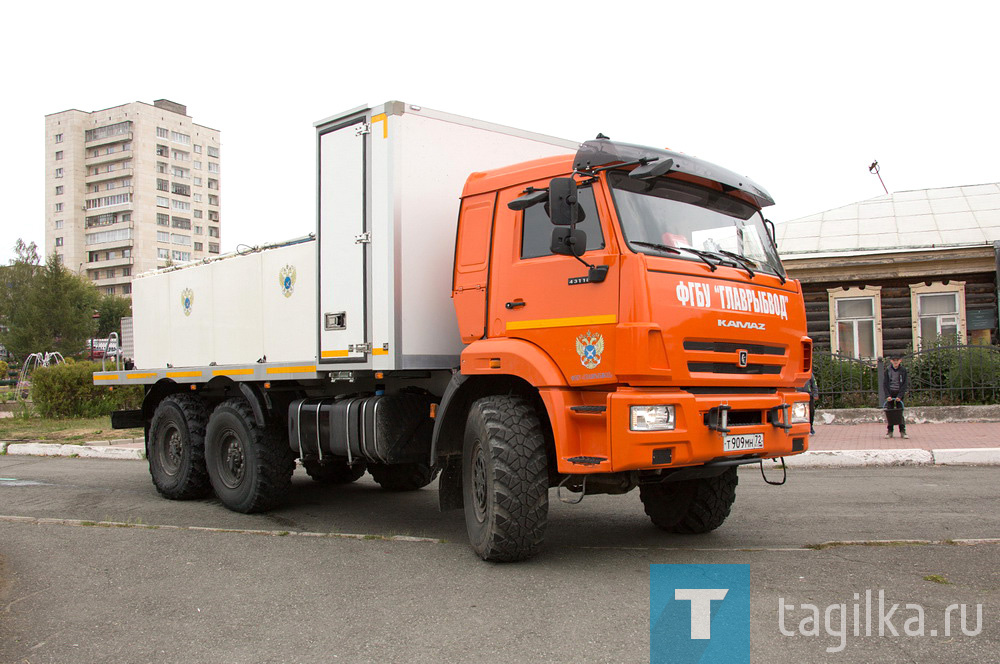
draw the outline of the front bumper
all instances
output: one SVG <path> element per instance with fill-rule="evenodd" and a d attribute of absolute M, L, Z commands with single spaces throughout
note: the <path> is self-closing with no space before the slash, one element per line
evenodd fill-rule
<path fill-rule="evenodd" d="M 638 470 L 697 465 L 729 458 L 743 457 L 768 458 L 797 454 L 808 450 L 809 422 L 790 424 L 788 413 L 793 403 L 808 400 L 803 393 L 789 390 L 768 394 L 694 394 L 682 391 L 670 392 L 624 389 L 609 394 L 609 433 L 611 444 L 611 464 L 614 471 Z M 630 406 L 660 404 L 674 405 L 676 426 L 674 430 L 651 432 L 630 430 Z M 763 438 L 763 447 L 724 450 L 726 436 L 758 440 Z"/>

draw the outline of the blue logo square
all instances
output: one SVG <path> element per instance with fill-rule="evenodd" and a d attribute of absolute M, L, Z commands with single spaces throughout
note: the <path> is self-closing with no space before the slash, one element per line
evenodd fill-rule
<path fill-rule="evenodd" d="M 750 660 L 750 580 L 747 565 L 674 565 L 650 565 L 650 664 L 748 664 Z"/>

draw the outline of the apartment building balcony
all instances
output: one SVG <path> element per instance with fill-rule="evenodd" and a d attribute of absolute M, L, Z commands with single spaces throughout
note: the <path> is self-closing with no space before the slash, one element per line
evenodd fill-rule
<path fill-rule="evenodd" d="M 121 150 L 108 154 L 102 154 L 95 156 L 86 156 L 85 163 L 87 167 L 95 166 L 111 162 L 128 160 L 133 158 L 134 154 L 132 150 Z"/>
<path fill-rule="evenodd" d="M 134 257 L 120 257 L 111 259 L 90 261 L 83 263 L 84 270 L 95 270 L 116 269 L 134 265 Z M 98 253 L 103 253 L 107 250 L 102 250 Z M 121 247 L 127 249 L 131 247 Z M 92 252 L 96 250 L 91 249 Z"/>
<path fill-rule="evenodd" d="M 128 142 L 133 140 L 133 132 L 127 132 L 127 133 L 104 137 L 85 142 L 85 148 L 90 149 L 114 143 Z"/>
<path fill-rule="evenodd" d="M 91 175 L 88 170 L 88 175 L 85 176 L 85 184 L 94 184 L 109 180 L 122 178 L 125 177 L 132 177 L 134 174 L 134 167 L 128 167 Z"/>

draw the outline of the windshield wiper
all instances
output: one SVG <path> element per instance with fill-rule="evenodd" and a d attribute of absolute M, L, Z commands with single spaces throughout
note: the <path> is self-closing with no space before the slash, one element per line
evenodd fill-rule
<path fill-rule="evenodd" d="M 718 252 L 732 258 L 742 264 L 747 271 L 751 280 L 756 274 L 752 268 L 760 266 L 757 263 L 745 257 L 735 253 L 720 249 Z"/>
<path fill-rule="evenodd" d="M 649 247 L 658 250 L 669 253 L 680 254 L 686 251 L 693 254 L 702 260 L 705 264 L 709 266 L 711 271 L 717 270 L 717 264 L 712 262 L 708 257 L 710 255 L 693 248 L 685 247 L 676 247 L 657 243 L 653 243 L 642 241 L 634 241 L 630 244 Z"/>

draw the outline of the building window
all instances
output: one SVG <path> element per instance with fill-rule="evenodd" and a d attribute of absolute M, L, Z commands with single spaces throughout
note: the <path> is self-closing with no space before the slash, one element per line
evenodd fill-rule
<path fill-rule="evenodd" d="M 156 204 L 158 207 L 162 207 L 166 208 L 169 207 L 170 203 L 169 199 L 165 197 L 157 196 L 156 199 Z"/>
<path fill-rule="evenodd" d="M 64 151 L 57 151 L 55 154 L 55 159 L 58 160 L 62 160 L 64 155 Z"/>
<path fill-rule="evenodd" d="M 132 239 L 132 233 L 130 228 L 127 228 L 118 230 L 102 231 L 94 233 L 85 234 L 85 241 L 86 245 L 98 244 L 106 242 L 120 242 Z"/>
<path fill-rule="evenodd" d="M 192 240 L 190 236 L 179 234 L 171 234 L 171 243 L 175 245 L 191 246 Z"/>
<path fill-rule="evenodd" d="M 196 225 L 194 228 L 194 233 L 197 235 L 203 235 L 203 227 L 201 226 Z M 195 216 L 198 217 L 201 215 L 197 214 L 200 211 L 194 211 L 196 212 Z"/>
<path fill-rule="evenodd" d="M 172 208 L 176 210 L 189 211 L 191 210 L 191 203 L 184 201 L 172 200 Z"/>
<path fill-rule="evenodd" d="M 178 195 L 186 196 L 190 196 L 190 186 L 188 185 L 177 183 L 176 182 L 172 184 L 171 193 Z"/>
<path fill-rule="evenodd" d="M 108 269 L 106 272 L 106 278 L 112 279 L 111 278 L 116 278 L 116 270 L 114 269 Z"/>
<path fill-rule="evenodd" d="M 200 161 L 194 161 L 194 169 L 197 170 L 201 170 L 202 168 L 202 162 Z"/>
<path fill-rule="evenodd" d="M 829 289 L 831 345 L 833 350 L 841 355 L 858 359 L 874 359 L 882 352 L 881 305 L 880 286 L 867 288 Z"/>
<path fill-rule="evenodd" d="M 172 168 L 172 173 L 175 178 L 185 179 L 189 178 L 189 170 L 176 166 Z"/>
<path fill-rule="evenodd" d="M 194 185 L 197 186 L 202 186 L 202 178 L 198 177 L 194 177 Z"/>
<path fill-rule="evenodd" d="M 219 243 L 209 243 L 209 253 L 213 253 L 217 254 L 220 253 Z"/>
<path fill-rule="evenodd" d="M 128 267 L 128 266 L 123 268 L 122 272 L 122 276 L 125 277 L 130 277 L 131 275 L 131 267 Z"/>
<path fill-rule="evenodd" d="M 131 286 L 131 284 L 124 284 L 122 287 L 122 293 L 126 295 L 130 295 L 132 291 Z"/>
<path fill-rule="evenodd" d="M 56 237 L 55 240 L 55 246 L 58 247 L 62 247 L 63 245 L 63 237 Z"/>
<path fill-rule="evenodd" d="M 204 250 L 203 249 L 203 243 L 201 242 L 194 242 L 194 250 L 199 252 Z"/>
<path fill-rule="evenodd" d="M 55 229 L 58 230 L 63 228 L 64 226 L 64 221 L 62 220 L 56 220 L 55 223 Z"/>
<path fill-rule="evenodd" d="M 106 289 L 106 293 L 109 295 L 115 295 L 116 290 L 114 286 L 111 286 Z"/>
<path fill-rule="evenodd" d="M 208 188 L 213 190 L 217 190 L 219 189 L 219 185 L 218 180 L 212 179 L 208 179 L 208 183 L 207 184 Z"/>
<path fill-rule="evenodd" d="M 199 218 L 199 219 L 203 218 L 203 215 L 202 210 L 194 210 L 193 213 L 195 218 Z"/>
<path fill-rule="evenodd" d="M 220 171 L 219 164 L 215 162 L 209 162 L 208 165 L 208 172 L 215 173 L 219 173 Z"/>
<path fill-rule="evenodd" d="M 219 197 L 215 195 L 209 194 L 208 199 L 208 203 L 211 205 L 216 205 L 216 207 L 219 203 Z"/>
<path fill-rule="evenodd" d="M 61 203 L 56 203 L 54 209 L 55 212 L 62 212 L 64 208 L 64 204 L 60 202 Z"/>
<path fill-rule="evenodd" d="M 187 230 L 191 230 L 191 221 L 188 219 L 180 217 L 172 217 L 172 227 Z"/>
<path fill-rule="evenodd" d="M 157 248 L 157 255 L 159 259 L 169 259 L 169 250 L 164 248 Z"/>
<path fill-rule="evenodd" d="M 167 157 L 169 156 L 169 148 L 164 145 L 156 144 L 156 156 Z"/>
<path fill-rule="evenodd" d="M 60 133 L 59 134 L 55 134 L 54 139 L 55 139 L 55 143 L 59 143 L 63 142 L 63 135 L 64 134 Z"/>
<path fill-rule="evenodd" d="M 193 197 L 194 202 L 196 202 L 201 203 L 203 199 L 201 194 L 196 193 Z"/>
<path fill-rule="evenodd" d="M 177 150 L 173 150 L 172 155 L 173 159 L 180 161 L 189 161 L 190 157 L 189 153 L 183 151 Z"/>
<path fill-rule="evenodd" d="M 919 284 L 910 285 L 913 338 L 913 346 L 918 349 L 937 343 L 946 345 L 966 343 L 965 304 L 965 282 L 949 281 L 948 283 L 936 282 L 929 285 Z"/>
<path fill-rule="evenodd" d="M 169 226 L 169 215 L 162 213 L 157 213 L 156 217 L 156 221 L 157 225 L 162 226 Z"/>
<path fill-rule="evenodd" d="M 158 231 L 156 237 L 157 242 L 170 243 L 170 232 Z"/>
<path fill-rule="evenodd" d="M 157 186 L 157 190 L 162 191 L 169 191 L 169 181 L 164 179 L 156 179 Z"/>
<path fill-rule="evenodd" d="M 201 154 L 202 152 L 202 147 L 200 144 L 196 144 L 193 148 L 195 153 L 197 154 Z"/>
<path fill-rule="evenodd" d="M 191 142 L 190 135 L 188 135 L 173 131 L 171 131 L 171 141 L 187 145 L 190 145 Z"/>
<path fill-rule="evenodd" d="M 59 185 L 55 189 L 55 194 L 58 195 L 62 195 L 64 192 L 64 186 Z"/>
<path fill-rule="evenodd" d="M 218 158 L 220 153 L 219 152 L 219 148 L 211 146 L 209 146 L 207 150 L 208 157 Z"/>
<path fill-rule="evenodd" d="M 56 169 L 55 170 L 55 177 L 58 178 L 62 178 L 64 172 L 63 168 L 58 168 Z"/>
<path fill-rule="evenodd" d="M 156 137 L 165 139 L 169 137 L 169 130 L 165 128 L 161 127 L 156 127 Z"/>
<path fill-rule="evenodd" d="M 217 238 L 220 237 L 219 227 L 209 227 L 209 236 Z"/>
<path fill-rule="evenodd" d="M 190 252 L 174 251 L 172 253 L 172 259 L 176 261 L 191 261 L 191 256 Z"/>
<path fill-rule="evenodd" d="M 168 171 L 168 167 L 167 163 L 163 162 L 156 162 L 156 172 L 162 174 L 166 174 Z"/>

